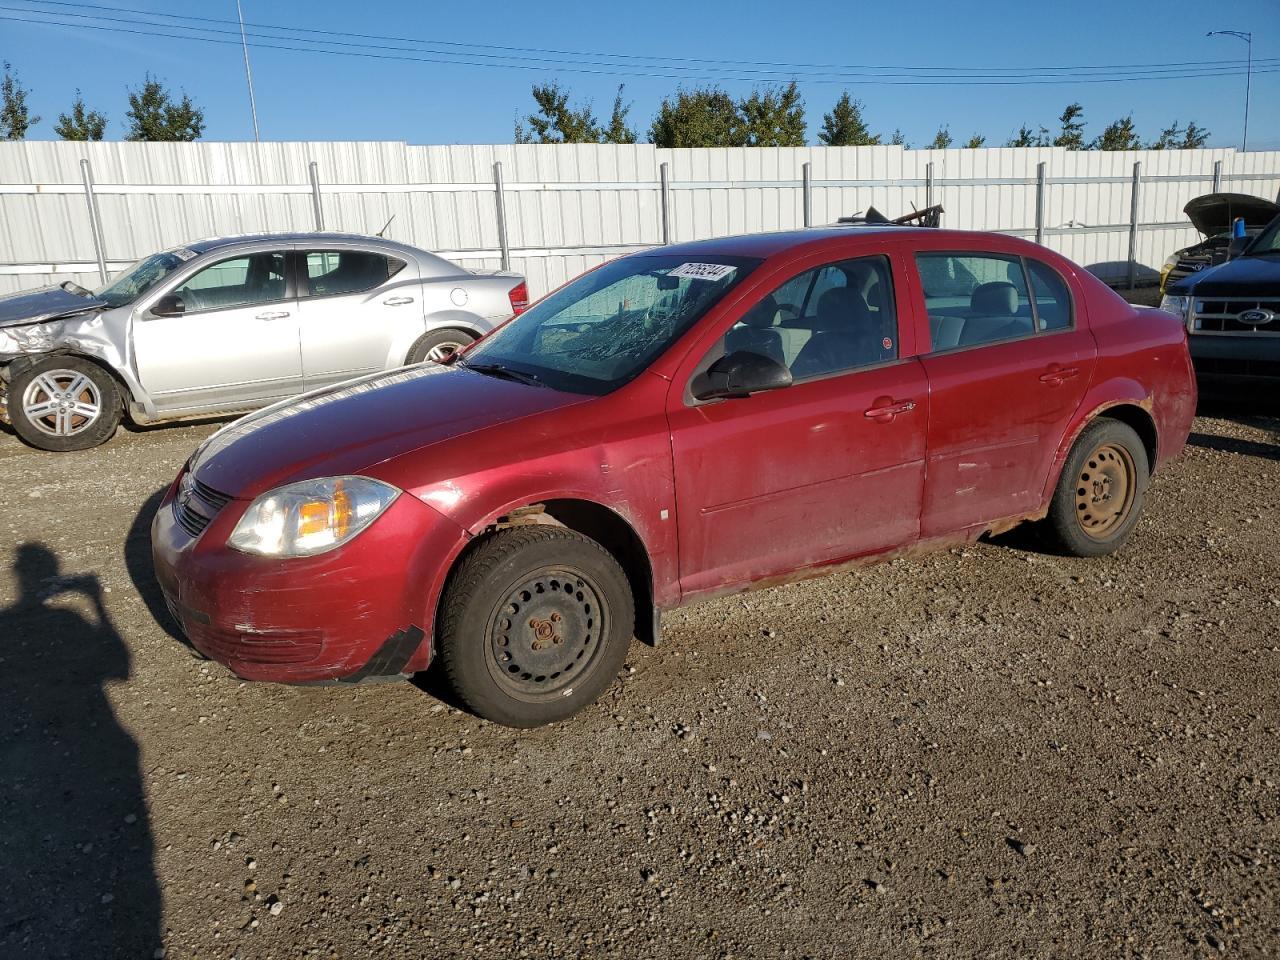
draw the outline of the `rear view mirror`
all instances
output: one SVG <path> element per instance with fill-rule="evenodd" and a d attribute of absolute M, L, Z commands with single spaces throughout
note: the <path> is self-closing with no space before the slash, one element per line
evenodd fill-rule
<path fill-rule="evenodd" d="M 790 370 L 783 364 L 769 357 L 749 351 L 736 351 L 717 360 L 703 373 L 696 377 L 692 387 L 693 396 L 699 400 L 740 397 L 744 397 L 754 393 L 791 386 L 793 380 Z"/>
<path fill-rule="evenodd" d="M 185 303 L 181 296 L 174 294 L 168 294 L 158 299 L 152 307 L 150 312 L 157 317 L 171 317 L 180 316 L 185 313 Z"/>
<path fill-rule="evenodd" d="M 1234 237 L 1230 240 L 1228 248 L 1228 259 L 1233 259 L 1242 254 L 1249 245 L 1252 238 L 1245 236 L 1240 237 Z"/>
<path fill-rule="evenodd" d="M 678 289 L 680 285 L 680 278 L 667 275 L 662 275 L 657 278 L 657 289 L 665 291 Z"/>

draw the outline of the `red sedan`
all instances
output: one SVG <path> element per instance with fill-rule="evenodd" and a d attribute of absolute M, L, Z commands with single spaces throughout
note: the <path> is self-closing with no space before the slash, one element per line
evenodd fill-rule
<path fill-rule="evenodd" d="M 353 682 L 413 674 L 437 660 L 463 701 L 483 717 L 518 727 L 561 720 L 595 699 L 617 675 L 633 635 L 656 643 L 660 611 L 694 601 L 1036 522 L 1059 551 L 1090 557 L 1116 551 L 1135 528 L 1151 472 L 1182 450 L 1197 399 L 1183 325 L 1168 313 L 1130 306 L 1090 274 L 1042 247 L 1003 236 L 903 227 L 847 227 L 729 238 L 668 247 L 615 260 L 571 282 L 448 363 L 405 368 L 310 394 L 246 417 L 212 436 L 182 469 L 154 520 L 154 558 L 169 605 L 195 647 L 244 678 L 291 682 Z"/>

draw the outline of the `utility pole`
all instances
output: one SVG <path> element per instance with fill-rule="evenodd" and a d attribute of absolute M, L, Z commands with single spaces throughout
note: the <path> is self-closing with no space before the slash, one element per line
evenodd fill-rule
<path fill-rule="evenodd" d="M 1232 30 L 1209 31 L 1206 36 L 1222 35 L 1231 36 L 1244 40 L 1248 46 L 1246 93 L 1244 116 L 1244 126 L 1241 152 L 1247 151 L 1248 120 L 1251 90 L 1252 58 L 1252 33 Z"/>
<path fill-rule="evenodd" d="M 237 12 L 241 34 L 244 63 L 249 95 L 255 142 L 260 142 L 259 128 L 249 54 L 241 5 L 241 0 L 236 0 Z"/>

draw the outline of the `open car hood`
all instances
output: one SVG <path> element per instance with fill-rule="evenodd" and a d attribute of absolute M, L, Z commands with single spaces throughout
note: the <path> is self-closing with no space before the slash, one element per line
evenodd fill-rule
<path fill-rule="evenodd" d="M 6 327 L 39 322 L 88 311 L 107 306 L 106 302 L 91 295 L 87 296 L 75 293 L 61 286 L 51 286 L 0 297 L 0 327 Z"/>
<path fill-rule="evenodd" d="M 1243 216 L 1247 228 L 1262 228 L 1280 212 L 1280 205 L 1266 199 L 1253 196 L 1233 193 L 1215 193 L 1194 198 L 1184 207 L 1184 211 L 1199 232 L 1208 237 L 1228 232 L 1234 219 Z"/>

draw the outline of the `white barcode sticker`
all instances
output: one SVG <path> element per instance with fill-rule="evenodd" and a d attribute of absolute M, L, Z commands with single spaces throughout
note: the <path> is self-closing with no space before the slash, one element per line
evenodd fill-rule
<path fill-rule="evenodd" d="M 685 278 L 700 280 L 718 281 L 732 274 L 737 268 L 731 265 L 689 262 L 683 264 L 667 273 L 669 277 Z"/>

